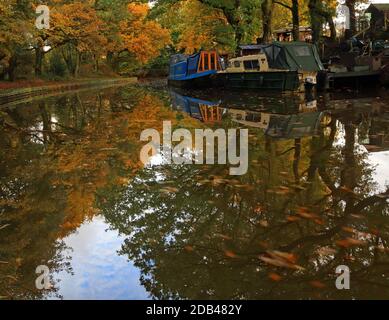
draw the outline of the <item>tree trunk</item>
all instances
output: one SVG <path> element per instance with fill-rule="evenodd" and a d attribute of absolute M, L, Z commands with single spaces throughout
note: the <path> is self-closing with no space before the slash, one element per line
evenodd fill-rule
<path fill-rule="evenodd" d="M 76 55 L 75 58 L 75 62 L 73 75 L 76 79 L 78 77 L 79 73 L 80 64 L 81 60 L 81 54 L 76 48 L 75 55 Z"/>
<path fill-rule="evenodd" d="M 16 55 L 13 55 L 10 60 L 9 62 L 9 66 L 7 70 L 8 77 L 9 81 L 14 81 L 16 79 L 16 75 L 15 73 L 17 65 L 17 59 Z"/>
<path fill-rule="evenodd" d="M 356 12 L 355 6 L 356 1 L 354 0 L 346 0 L 345 5 L 348 7 L 350 16 L 350 28 L 349 35 L 350 37 L 356 34 L 357 32 Z"/>
<path fill-rule="evenodd" d="M 264 43 L 268 43 L 272 42 L 272 15 L 274 4 L 274 0 L 263 0 L 261 7 L 262 11 L 263 29 L 263 41 Z"/>
<path fill-rule="evenodd" d="M 332 41 L 336 41 L 337 33 L 335 24 L 332 16 L 331 13 L 328 13 L 326 17 L 326 19 L 329 25 L 330 29 L 330 40 Z"/>
<path fill-rule="evenodd" d="M 297 0 L 292 0 L 292 10 L 293 28 L 293 40 L 295 41 L 299 41 L 300 39 L 300 32 L 299 30 L 300 26 L 299 7 L 299 1 Z"/>
<path fill-rule="evenodd" d="M 310 16 L 312 32 L 312 41 L 314 44 L 318 44 L 320 40 L 322 23 L 322 18 L 318 13 L 318 4 L 319 6 L 318 0 L 309 0 L 309 4 L 308 5 Z"/>
<path fill-rule="evenodd" d="M 99 70 L 99 59 L 97 55 L 95 53 L 94 58 L 94 63 L 95 61 L 94 66 L 94 67 L 96 74 Z"/>
<path fill-rule="evenodd" d="M 38 77 L 42 75 L 42 65 L 44 54 L 43 48 L 39 47 L 38 46 L 35 50 L 35 76 Z"/>

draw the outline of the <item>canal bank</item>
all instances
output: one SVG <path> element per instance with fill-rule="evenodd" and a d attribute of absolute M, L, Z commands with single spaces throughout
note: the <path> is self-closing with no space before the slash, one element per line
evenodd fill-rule
<path fill-rule="evenodd" d="M 138 80 L 134 76 L 133 78 L 99 79 L 91 79 L 75 80 L 67 82 L 55 83 L 39 86 L 34 87 L 14 88 L 6 89 L 0 91 L 0 106 L 23 100 L 37 97 L 41 96 L 54 95 L 63 93 L 74 90 L 86 89 L 90 89 L 102 87 L 106 87 L 125 84 L 134 83 Z"/>

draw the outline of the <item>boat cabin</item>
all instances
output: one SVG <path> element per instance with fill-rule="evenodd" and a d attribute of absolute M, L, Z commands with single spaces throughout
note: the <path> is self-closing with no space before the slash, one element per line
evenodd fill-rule
<path fill-rule="evenodd" d="M 170 80 L 183 81 L 192 79 L 196 78 L 200 78 L 211 74 L 215 74 L 217 71 L 222 69 L 220 59 L 216 51 L 202 51 L 196 54 L 191 55 L 178 54 L 171 57 L 170 64 L 170 73 L 169 78 Z"/>
<path fill-rule="evenodd" d="M 269 65 L 265 54 L 256 54 L 258 55 L 253 55 L 240 57 L 229 60 L 225 72 L 232 73 L 255 72 L 264 72 L 269 71 Z"/>

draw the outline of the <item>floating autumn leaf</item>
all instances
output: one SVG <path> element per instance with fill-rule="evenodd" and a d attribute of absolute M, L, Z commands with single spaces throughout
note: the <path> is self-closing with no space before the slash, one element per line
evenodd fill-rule
<path fill-rule="evenodd" d="M 225 240 L 231 240 L 233 239 L 229 236 L 223 234 L 217 233 L 216 232 L 215 236 L 221 238 Z"/>
<path fill-rule="evenodd" d="M 347 238 L 345 239 L 336 241 L 336 244 L 341 247 L 347 248 L 355 246 L 362 246 L 366 244 L 364 241 L 352 238 Z"/>
<path fill-rule="evenodd" d="M 310 284 L 310 285 L 315 288 L 322 289 L 326 287 L 327 286 L 323 283 L 319 281 L 315 280 L 308 283 Z"/>
<path fill-rule="evenodd" d="M 162 189 L 161 187 L 160 192 L 169 193 L 176 193 L 180 190 L 174 187 L 165 187 L 163 188 Z"/>
<path fill-rule="evenodd" d="M 346 193 L 353 194 L 355 194 L 354 191 L 349 188 L 345 187 L 341 187 L 340 190 Z"/>
<path fill-rule="evenodd" d="M 268 221 L 264 220 L 260 220 L 259 223 L 259 225 L 265 228 L 267 228 L 269 225 Z"/>
<path fill-rule="evenodd" d="M 300 266 L 295 263 L 297 259 L 295 255 L 278 251 L 267 251 L 268 256 L 263 255 L 259 257 L 259 259 L 266 263 L 274 266 L 279 267 L 297 270 L 304 270 L 304 268 Z"/>
<path fill-rule="evenodd" d="M 295 265 L 281 259 L 274 259 L 264 256 L 260 256 L 259 259 L 266 263 L 274 266 L 279 267 L 297 270 L 305 270 L 301 266 Z"/>
<path fill-rule="evenodd" d="M 237 256 L 234 252 L 227 250 L 225 251 L 224 252 L 224 253 L 227 257 L 232 258 L 237 258 Z"/>
<path fill-rule="evenodd" d="M 275 191 L 276 194 L 280 194 L 281 195 L 286 194 L 290 192 L 290 189 L 286 187 L 280 186 L 282 187 L 280 187 L 277 189 Z"/>
<path fill-rule="evenodd" d="M 300 221 L 302 219 L 296 216 L 289 216 L 288 218 L 287 216 L 287 221 L 292 222 Z"/>
<path fill-rule="evenodd" d="M 324 225 L 324 221 L 316 214 L 311 212 L 309 209 L 310 208 L 302 207 L 298 207 L 296 210 L 298 216 L 302 217 L 302 218 L 311 220 L 315 223 L 319 225 Z"/>
<path fill-rule="evenodd" d="M 365 216 L 357 214 L 351 214 L 350 216 L 356 219 L 360 219 L 361 220 L 367 218 Z"/>
<path fill-rule="evenodd" d="M 272 257 L 277 258 L 281 258 L 286 260 L 291 263 L 295 263 L 297 262 L 297 258 L 294 254 L 277 251 L 268 251 L 267 253 Z"/>
<path fill-rule="evenodd" d="M 193 246 L 187 245 L 186 247 L 185 245 L 185 250 L 189 252 L 193 252 L 194 250 Z"/>
<path fill-rule="evenodd" d="M 269 278 L 274 281 L 277 282 L 281 281 L 282 279 L 283 278 L 279 275 L 275 273 L 269 273 Z"/>
<path fill-rule="evenodd" d="M 325 224 L 323 220 L 319 218 L 315 218 L 317 219 L 313 219 L 313 222 L 317 224 L 322 226 L 323 225 Z"/>
<path fill-rule="evenodd" d="M 257 205 L 259 206 L 257 206 L 254 208 L 254 212 L 258 214 L 262 212 L 262 210 L 263 210 L 261 206 Z"/>
<path fill-rule="evenodd" d="M 349 227 L 343 227 L 342 230 L 349 233 L 353 233 L 354 234 L 358 232 L 358 231 L 353 228 Z"/>
<path fill-rule="evenodd" d="M 328 247 L 322 247 L 318 249 L 317 250 L 316 252 L 321 256 L 328 256 L 333 255 L 337 252 L 334 248 Z"/>
<path fill-rule="evenodd" d="M 303 207 L 298 207 L 296 211 L 298 215 L 304 218 L 309 219 L 315 219 L 319 217 L 315 214 L 311 212 L 310 212 L 309 208 Z"/>
<path fill-rule="evenodd" d="M 269 248 L 269 244 L 263 241 L 260 241 L 259 244 L 260 246 L 266 249 Z"/>

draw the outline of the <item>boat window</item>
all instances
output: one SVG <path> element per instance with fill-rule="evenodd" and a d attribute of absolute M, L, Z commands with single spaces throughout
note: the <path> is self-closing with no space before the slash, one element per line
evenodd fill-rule
<path fill-rule="evenodd" d="M 248 61 L 244 61 L 244 66 L 245 70 L 258 70 L 260 69 L 259 65 L 259 61 L 257 60 L 250 60 Z"/>
<path fill-rule="evenodd" d="M 259 114 L 254 114 L 253 117 L 253 121 L 256 122 L 260 122 L 261 120 L 261 115 Z"/>
<path fill-rule="evenodd" d="M 294 47 L 293 49 L 296 56 L 302 57 L 311 56 L 310 51 L 308 46 L 296 46 L 298 47 Z"/>
<path fill-rule="evenodd" d="M 240 61 L 234 61 L 234 67 L 236 68 L 240 68 L 241 64 Z"/>

